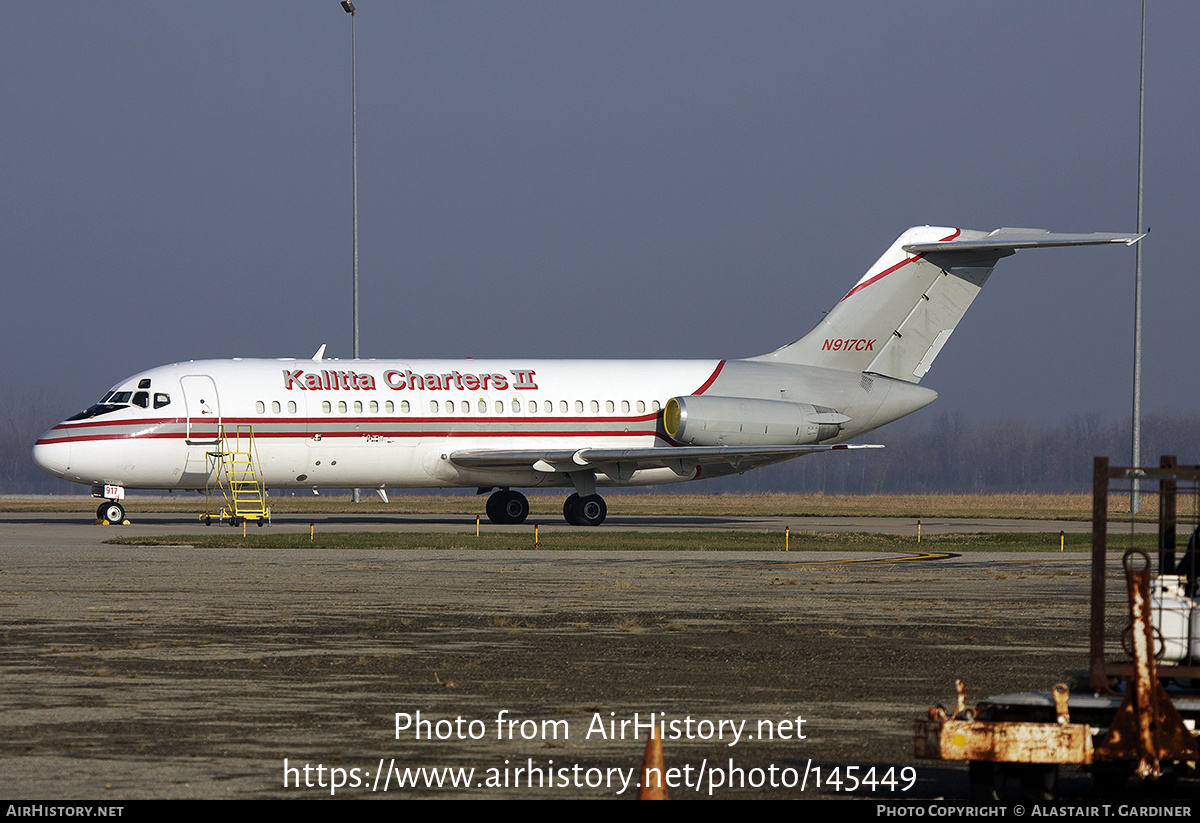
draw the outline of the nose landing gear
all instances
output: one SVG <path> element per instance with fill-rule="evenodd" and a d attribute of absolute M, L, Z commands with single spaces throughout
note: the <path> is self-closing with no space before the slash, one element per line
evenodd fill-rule
<path fill-rule="evenodd" d="M 122 524 L 125 519 L 125 511 L 123 507 L 119 502 L 107 500 L 100 504 L 97 510 L 97 520 L 106 521 L 111 524 Z"/>

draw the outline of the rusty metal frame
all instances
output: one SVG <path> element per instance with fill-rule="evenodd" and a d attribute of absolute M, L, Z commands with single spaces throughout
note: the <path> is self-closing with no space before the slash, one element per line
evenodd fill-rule
<path fill-rule="evenodd" d="M 1158 557 L 1160 570 L 1173 568 L 1176 560 L 1176 538 L 1179 521 L 1177 506 L 1178 481 L 1200 485 L 1200 466 L 1179 466 L 1174 455 L 1161 456 L 1159 467 L 1145 468 L 1110 466 L 1107 457 L 1094 458 L 1093 489 L 1089 686 L 1094 692 L 1116 693 L 1114 686 L 1117 678 L 1132 678 L 1136 676 L 1134 664 L 1124 661 L 1108 661 L 1105 651 L 1105 598 L 1109 489 L 1111 480 L 1129 480 L 1135 478 L 1157 480 L 1159 485 Z M 1200 665 L 1160 665 L 1158 677 L 1166 678 L 1200 678 Z"/>
<path fill-rule="evenodd" d="M 1200 748 L 1164 690 L 1154 652 L 1154 629 L 1151 611 L 1151 574 L 1149 557 L 1141 550 L 1129 549 L 1123 558 L 1130 604 L 1131 630 L 1135 674 L 1126 686 L 1125 697 L 1103 739 L 1096 746 L 1096 757 L 1105 760 L 1138 760 L 1137 775 L 1144 779 L 1157 779 L 1162 776 L 1161 761 L 1200 761 Z"/>

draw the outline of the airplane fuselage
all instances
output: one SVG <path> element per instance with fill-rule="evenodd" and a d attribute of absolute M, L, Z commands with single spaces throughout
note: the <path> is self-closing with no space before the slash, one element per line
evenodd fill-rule
<path fill-rule="evenodd" d="M 219 426 L 232 433 L 239 426 L 251 426 L 267 486 L 273 488 L 535 487 L 572 485 L 566 474 L 529 469 L 463 467 L 449 459 L 450 454 L 472 450 L 562 451 L 600 446 L 612 449 L 671 448 L 677 444 L 664 430 L 661 411 L 671 397 L 711 395 L 812 404 L 837 410 L 851 419 L 827 443 L 838 443 L 878 427 L 933 402 L 936 392 L 901 381 L 822 368 L 743 361 L 516 361 L 245 360 L 183 362 L 148 370 L 117 384 L 105 397 L 126 402 L 96 404 L 100 413 L 64 421 L 45 434 L 35 448 L 36 462 L 64 479 L 99 487 L 108 484 L 147 489 L 204 489 L 208 478 L 205 455 L 217 446 Z M 598 485 L 646 485 L 725 475 L 750 465 L 699 465 L 685 476 L 669 467 L 639 469 L 626 479 L 597 475 Z M 784 458 L 754 459 L 753 467 Z"/>

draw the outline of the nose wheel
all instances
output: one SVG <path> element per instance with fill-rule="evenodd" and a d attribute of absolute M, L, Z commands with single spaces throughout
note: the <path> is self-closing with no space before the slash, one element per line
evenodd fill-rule
<path fill-rule="evenodd" d="M 112 524 L 120 524 L 124 522 L 125 518 L 125 511 L 123 507 L 120 503 L 113 501 L 106 501 L 97 508 L 97 520 L 105 520 Z"/>
<path fill-rule="evenodd" d="M 576 493 L 569 496 L 564 502 L 563 511 L 564 517 L 569 524 L 581 526 L 598 526 L 604 521 L 607 511 L 606 504 L 602 497 L 596 494 L 581 496 Z"/>
<path fill-rule="evenodd" d="M 516 525 L 524 522 L 529 514 L 529 506 L 527 498 L 519 492 L 507 489 L 502 489 L 489 496 L 486 505 L 486 513 L 490 521 L 495 524 L 501 524 Z"/>

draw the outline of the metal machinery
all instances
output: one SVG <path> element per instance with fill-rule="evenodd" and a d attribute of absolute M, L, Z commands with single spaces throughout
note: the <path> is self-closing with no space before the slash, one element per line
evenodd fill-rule
<path fill-rule="evenodd" d="M 270 518 L 270 511 L 266 504 L 266 490 L 254 437 L 253 427 L 247 424 L 239 424 L 231 437 L 223 425 L 219 427 L 219 450 L 206 453 L 207 475 L 205 494 L 205 513 L 199 517 L 207 526 L 215 519 L 234 526 L 255 520 L 260 527 Z"/>
<path fill-rule="evenodd" d="M 1051 691 L 990 697 L 970 709 L 963 682 L 958 680 L 955 712 L 937 706 L 915 724 L 914 747 L 917 758 L 968 761 L 972 796 L 979 801 L 1001 800 L 1010 777 L 1019 778 L 1023 795 L 1033 801 L 1053 798 L 1060 764 L 1078 764 L 1090 769 L 1100 790 L 1117 791 L 1133 776 L 1161 788 L 1180 777 L 1194 775 L 1200 755 L 1195 729 L 1200 713 L 1200 607 L 1197 589 L 1200 553 L 1200 466 L 1178 466 L 1174 457 L 1164 456 L 1157 468 L 1110 467 L 1107 458 L 1096 458 L 1094 466 L 1089 670 L 1073 673 Z M 1122 562 L 1128 596 L 1128 622 L 1107 619 L 1106 610 L 1106 565 L 1108 557 L 1110 495 L 1127 494 L 1134 478 L 1159 482 L 1157 554 L 1158 574 L 1152 573 L 1149 553 L 1134 546 L 1133 522 Z M 1181 526 L 1191 534 L 1185 550 L 1177 557 L 1176 538 Z"/>

